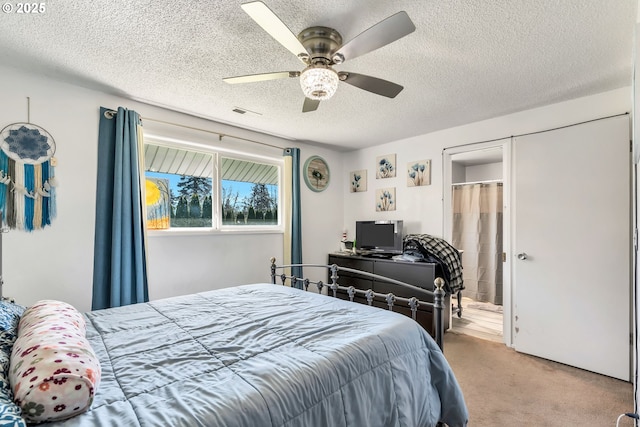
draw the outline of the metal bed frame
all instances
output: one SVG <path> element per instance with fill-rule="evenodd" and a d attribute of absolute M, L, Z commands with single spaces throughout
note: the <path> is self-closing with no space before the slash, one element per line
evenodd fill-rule
<path fill-rule="evenodd" d="M 411 317 L 416 320 L 418 306 L 432 306 L 434 315 L 435 335 L 434 339 L 442 351 L 443 347 L 444 326 L 443 313 L 445 292 L 443 288 L 446 280 L 438 276 L 434 281 L 435 288 L 433 292 L 407 283 L 368 272 L 339 266 L 335 264 L 331 265 L 311 264 L 294 264 L 277 266 L 275 258 L 271 258 L 271 278 L 272 284 L 276 284 L 276 278 L 280 277 L 282 285 L 286 285 L 287 279 L 291 285 L 297 287 L 300 283 L 306 292 L 311 284 L 316 286 L 318 293 L 322 294 L 323 289 L 327 286 L 327 296 L 332 290 L 332 297 L 337 297 L 338 290 L 345 291 L 352 303 L 356 294 L 366 298 L 367 304 L 371 306 L 376 299 L 386 301 L 389 310 L 393 311 L 393 307 L 398 303 L 408 305 L 411 311 Z M 410 290 L 433 295 L 433 302 L 425 302 L 414 297 L 406 298 L 396 296 L 392 293 L 384 294 L 375 292 L 370 289 L 365 291 L 351 286 L 338 285 L 339 271 L 354 273 L 376 280 L 394 284 Z M 307 278 L 299 278 L 293 275 L 288 275 L 283 272 L 278 276 L 276 270 L 288 269 L 293 267 L 328 269 L 331 273 L 331 283 L 326 284 L 322 281 L 312 281 Z"/>

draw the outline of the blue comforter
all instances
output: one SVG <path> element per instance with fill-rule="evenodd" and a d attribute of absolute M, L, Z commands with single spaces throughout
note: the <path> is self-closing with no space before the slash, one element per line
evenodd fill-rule
<path fill-rule="evenodd" d="M 101 361 L 102 379 L 89 412 L 55 425 L 74 426 L 247 426 L 298 426 L 302 427 L 327 426 L 434 426 L 440 420 L 452 427 L 465 426 L 468 416 L 463 397 L 456 380 L 442 353 L 428 334 L 410 318 L 383 310 L 277 285 L 257 284 L 225 289 L 88 313 L 87 336 Z"/>

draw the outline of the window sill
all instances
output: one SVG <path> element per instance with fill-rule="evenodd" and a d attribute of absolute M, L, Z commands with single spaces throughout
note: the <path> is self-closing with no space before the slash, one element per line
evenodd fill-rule
<path fill-rule="evenodd" d="M 186 236 L 208 236 L 223 235 L 240 234 L 244 235 L 251 234 L 283 234 L 285 230 L 281 227 L 268 228 L 246 227 L 226 227 L 222 229 L 206 228 L 184 228 L 180 229 L 176 228 L 168 230 L 147 230 L 148 237 Z"/>

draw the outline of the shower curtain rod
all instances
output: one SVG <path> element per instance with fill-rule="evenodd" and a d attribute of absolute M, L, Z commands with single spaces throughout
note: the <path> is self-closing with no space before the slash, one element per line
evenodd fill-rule
<path fill-rule="evenodd" d="M 487 140 L 468 143 L 450 147 L 443 148 L 443 153 L 447 150 L 478 144 L 494 142 L 511 138 L 527 136 L 558 130 L 580 125 L 601 120 L 618 117 L 622 116 L 629 115 L 629 112 L 621 113 L 602 117 L 557 127 L 526 133 L 508 136 Z"/>
<path fill-rule="evenodd" d="M 141 120 L 155 122 L 188 129 L 218 135 L 220 142 L 223 137 L 228 137 L 269 147 L 283 150 L 286 148 L 267 143 L 246 138 L 236 136 L 229 134 L 204 129 L 181 124 L 162 120 L 145 117 L 141 116 Z M 118 111 L 110 110 L 104 113 L 106 114 L 109 113 L 112 117 L 116 115 Z"/>
<path fill-rule="evenodd" d="M 494 180 L 475 181 L 467 182 L 453 183 L 450 185 L 455 186 L 471 185 L 480 184 L 494 184 L 492 183 L 502 184 L 504 180 L 500 179 L 496 179 Z"/>

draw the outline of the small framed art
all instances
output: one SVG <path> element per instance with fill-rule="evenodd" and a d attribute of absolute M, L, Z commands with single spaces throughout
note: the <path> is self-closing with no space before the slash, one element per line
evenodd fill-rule
<path fill-rule="evenodd" d="M 377 157 L 376 162 L 376 179 L 389 178 L 396 177 L 396 154 L 390 154 L 386 155 Z"/>
<path fill-rule="evenodd" d="M 367 169 L 362 170 L 352 171 L 350 174 L 350 192 L 367 192 Z"/>
<path fill-rule="evenodd" d="M 396 211 L 396 192 L 395 188 L 384 188 L 376 190 L 376 212 L 391 211 Z"/>
<path fill-rule="evenodd" d="M 418 160 L 420 161 L 409 162 L 407 165 L 407 185 L 410 187 L 431 185 L 431 160 Z"/>

